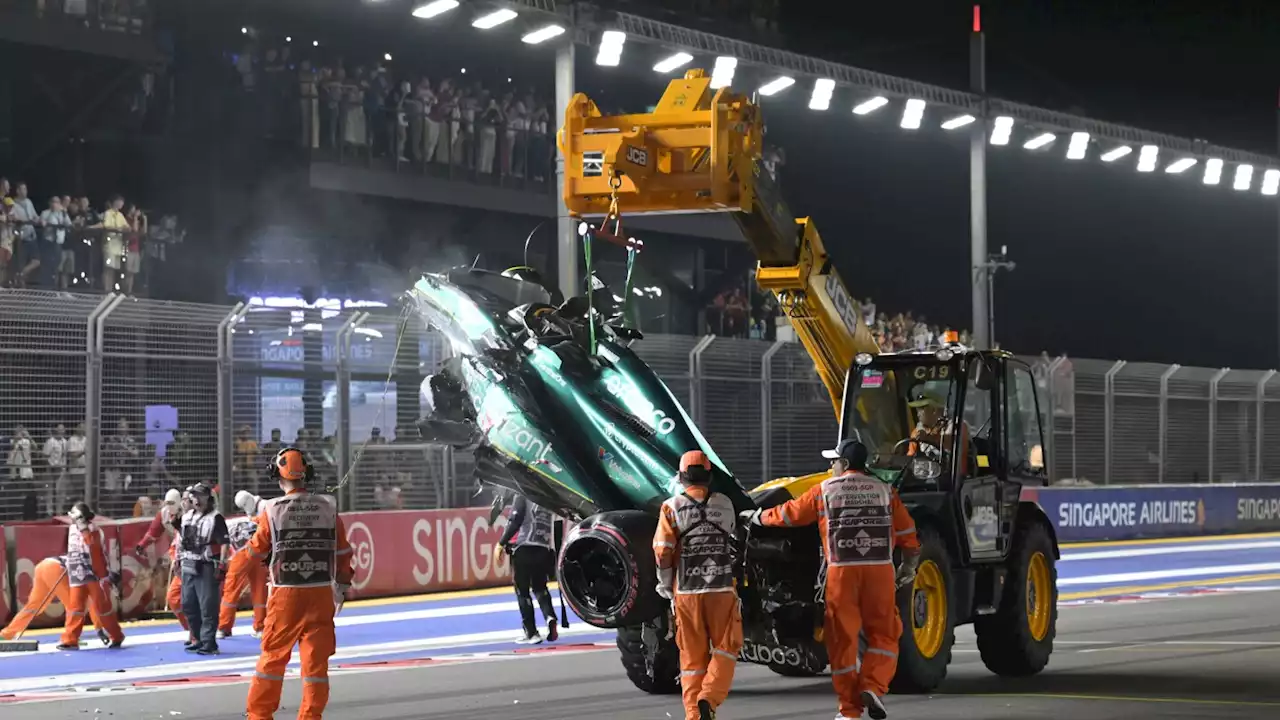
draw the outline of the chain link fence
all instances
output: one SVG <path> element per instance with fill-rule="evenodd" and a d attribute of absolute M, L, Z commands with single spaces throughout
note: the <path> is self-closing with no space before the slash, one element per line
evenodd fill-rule
<path fill-rule="evenodd" d="M 240 489 L 271 495 L 264 468 L 277 451 L 291 445 L 307 451 L 327 487 L 342 484 L 339 501 L 349 510 L 470 506 L 476 501 L 470 453 L 422 442 L 415 423 L 425 412 L 420 385 L 449 356 L 447 343 L 418 320 L 377 304 L 321 299 L 311 304 L 271 298 L 231 307 L 31 291 L 4 291 L 0 301 L 0 519 L 35 519 L 66 511 L 70 503 L 86 497 L 108 516 L 147 514 L 166 488 L 215 481 L 228 501 Z M 1280 384 L 1274 371 L 1245 371 L 1043 356 L 1025 359 L 1034 371 L 1052 478 L 1058 483 L 1121 484 L 1280 481 Z M 832 405 L 803 348 L 795 343 L 708 337 L 651 335 L 632 346 L 663 379 L 743 485 L 822 470 L 821 450 L 831 446 L 838 428 Z"/>

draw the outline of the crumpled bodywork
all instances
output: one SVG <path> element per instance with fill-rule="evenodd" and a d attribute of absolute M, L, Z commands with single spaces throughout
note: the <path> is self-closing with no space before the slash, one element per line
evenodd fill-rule
<path fill-rule="evenodd" d="M 654 512 L 671 493 L 681 453 L 700 448 L 713 460 L 714 488 L 729 495 L 742 510 L 754 506 L 661 379 L 631 350 L 622 335 L 639 336 L 619 326 L 610 326 L 574 298 L 559 308 L 548 304 L 549 296 L 539 285 L 481 270 L 461 270 L 442 275 L 425 275 L 408 293 L 418 315 L 448 338 L 454 356 L 423 385 L 435 408 L 420 424 L 425 439 L 475 451 L 477 480 L 517 491 L 556 513 L 577 519 L 606 510 L 637 509 Z M 588 317 L 596 317 L 596 354 L 590 354 Z"/>

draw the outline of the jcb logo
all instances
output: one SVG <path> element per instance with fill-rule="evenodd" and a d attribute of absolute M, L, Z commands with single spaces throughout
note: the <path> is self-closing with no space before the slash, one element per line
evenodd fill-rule
<path fill-rule="evenodd" d="M 634 146 L 626 146 L 626 158 L 628 162 L 642 166 L 647 167 L 649 158 L 647 150 L 643 148 Z"/>
<path fill-rule="evenodd" d="M 847 291 L 833 270 L 827 276 L 824 284 L 826 292 L 837 312 L 851 334 L 856 332 L 859 323 L 857 310 Z"/>

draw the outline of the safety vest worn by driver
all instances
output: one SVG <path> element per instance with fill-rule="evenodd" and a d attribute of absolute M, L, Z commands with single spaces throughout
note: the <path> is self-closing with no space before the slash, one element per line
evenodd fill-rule
<path fill-rule="evenodd" d="M 302 492 L 266 501 L 265 513 L 268 519 L 271 537 L 271 553 L 269 567 L 271 585 L 275 587 L 311 587 L 328 586 L 333 582 L 337 548 L 337 524 L 338 512 L 336 502 L 332 496 Z"/>
<path fill-rule="evenodd" d="M 675 543 L 678 555 L 676 567 L 676 593 L 693 594 L 734 591 L 734 534 L 736 515 L 732 502 L 726 495 L 711 492 L 705 501 L 700 502 L 684 492 L 663 502 L 663 512 L 669 512 L 676 532 Z"/>
<path fill-rule="evenodd" d="M 516 547 L 529 545 L 550 548 L 554 548 L 553 534 L 554 518 L 551 512 L 531 502 L 528 501 L 526 513 L 521 526 L 510 543 Z"/>
<path fill-rule="evenodd" d="M 821 490 L 826 521 L 824 543 L 829 566 L 849 566 L 891 564 L 894 541 L 892 490 L 890 486 L 871 476 L 858 473 L 850 473 L 823 481 Z"/>

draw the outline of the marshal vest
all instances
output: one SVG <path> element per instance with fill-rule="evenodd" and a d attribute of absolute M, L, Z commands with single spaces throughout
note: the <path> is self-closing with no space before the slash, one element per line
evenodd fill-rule
<path fill-rule="evenodd" d="M 218 512 L 200 513 L 191 509 L 182 518 L 178 556 L 182 572 L 189 575 L 198 574 L 200 564 L 215 560 L 211 552 L 211 543 L 216 521 L 219 516 Z"/>
<path fill-rule="evenodd" d="M 85 585 L 98 580 L 93 568 L 89 545 L 85 541 L 80 530 L 74 524 L 69 527 L 68 542 L 68 551 L 65 564 L 67 570 L 69 586 L 74 587 Z M 95 525 L 90 522 L 88 531 L 97 535 L 100 547 L 105 547 L 104 536 L 101 530 Z"/>
<path fill-rule="evenodd" d="M 704 503 L 682 493 L 663 503 L 672 510 L 675 519 L 678 553 L 676 592 L 680 594 L 694 594 L 734 591 L 734 533 L 736 517 L 732 502 L 727 496 L 712 492 Z"/>
<path fill-rule="evenodd" d="M 230 544 L 233 550 L 238 552 L 246 546 L 256 532 L 257 525 L 253 518 L 237 518 L 227 522 L 229 539 Z"/>
<path fill-rule="evenodd" d="M 336 502 L 332 496 L 302 492 L 267 501 L 266 510 L 271 536 L 271 559 L 269 568 L 271 584 L 277 587 L 306 587 L 329 586 L 334 579 L 336 548 L 337 509 Z"/>
<path fill-rule="evenodd" d="M 846 566 L 892 564 L 893 537 L 892 516 L 892 492 L 889 486 L 877 479 L 866 475 L 852 473 L 824 481 L 821 486 L 827 525 L 826 548 L 829 566 Z"/>
<path fill-rule="evenodd" d="M 512 540 L 512 546 L 535 546 L 549 548 L 554 548 L 553 534 L 554 518 L 551 512 L 529 501 L 527 510 L 521 526 Z"/>

